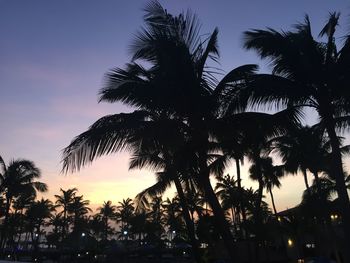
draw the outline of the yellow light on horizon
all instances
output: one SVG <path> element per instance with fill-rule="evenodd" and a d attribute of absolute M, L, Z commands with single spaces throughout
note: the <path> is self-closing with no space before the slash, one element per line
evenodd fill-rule
<path fill-rule="evenodd" d="M 292 239 L 290 237 L 287 242 L 288 242 L 288 246 L 291 247 L 292 247 L 294 243 Z"/>

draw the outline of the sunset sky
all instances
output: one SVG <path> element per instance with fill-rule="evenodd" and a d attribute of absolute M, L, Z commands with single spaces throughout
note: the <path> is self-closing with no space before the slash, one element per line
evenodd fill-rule
<path fill-rule="evenodd" d="M 94 205 L 100 204 L 107 199 L 116 202 L 128 197 L 132 198 L 139 192 L 155 181 L 150 171 L 128 171 L 128 153 L 122 153 L 102 158 L 77 173 L 64 175 L 60 174 L 61 166 L 61 151 L 77 135 L 85 130 L 100 117 L 107 114 L 130 111 L 129 107 L 119 104 L 97 103 L 97 92 L 102 87 L 104 73 L 114 67 L 121 67 L 131 59 L 127 47 L 142 24 L 143 8 L 148 1 L 121 1 L 63 0 L 57 1 L 38 0 L 32 1 L 0 0 L 0 155 L 8 162 L 13 158 L 24 158 L 33 160 L 42 172 L 42 180 L 49 185 L 49 191 L 45 196 L 50 198 L 62 188 L 77 187 L 80 193 Z M 305 13 L 309 14 L 313 27 L 314 36 L 318 34 L 330 11 L 338 11 L 342 13 L 338 37 L 350 32 L 350 4 L 348 0 L 306 0 L 285 1 L 277 0 L 251 1 L 169 0 L 160 2 L 171 13 L 175 14 L 189 8 L 198 15 L 202 23 L 202 34 L 209 33 L 217 26 L 219 30 L 219 43 L 221 58 L 219 67 L 226 72 L 233 68 L 246 63 L 258 63 L 263 71 L 268 71 L 267 63 L 259 60 L 255 54 L 242 49 L 242 32 L 249 29 L 270 27 L 276 29 L 290 29 L 291 25 L 303 20 Z M 293 206 L 299 202 L 304 185 L 301 176 L 284 178 L 281 190 L 275 190 L 277 206 L 280 210 Z M 245 167 L 242 184 L 253 185 L 248 181 Z"/>

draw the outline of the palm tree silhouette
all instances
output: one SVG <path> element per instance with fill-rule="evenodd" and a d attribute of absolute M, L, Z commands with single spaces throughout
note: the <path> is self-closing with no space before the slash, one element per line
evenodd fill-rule
<path fill-rule="evenodd" d="M 270 195 L 273 209 L 275 215 L 277 215 L 277 212 L 274 199 L 273 193 L 272 191 L 273 187 L 275 187 L 280 188 L 281 184 L 279 180 L 283 175 L 284 177 L 285 173 L 284 166 L 277 166 L 273 165 L 273 162 L 271 157 L 265 157 L 260 160 L 260 161 L 262 173 L 262 177 L 263 187 L 265 187 L 267 191 Z M 249 169 L 249 175 L 252 180 L 258 180 L 257 170 L 256 164 L 252 164 Z"/>
<path fill-rule="evenodd" d="M 337 191 L 342 207 L 343 222 L 347 243 L 350 243 L 350 208 L 349 199 L 345 184 L 340 145 L 337 132 L 348 126 L 349 98 L 348 86 L 349 82 L 349 69 L 350 39 L 347 35 L 343 46 L 338 50 L 335 41 L 335 33 L 340 13 L 330 13 L 328 21 L 320 33 L 320 37 L 326 36 L 328 41 L 324 44 L 316 41 L 312 35 L 309 17 L 305 16 L 305 21 L 296 25 L 294 31 L 287 31 L 279 32 L 273 29 L 248 31 L 244 33 L 245 41 L 245 48 L 256 50 L 261 57 L 270 59 L 274 74 L 261 74 L 255 77 L 250 86 L 242 93 L 242 97 L 248 98 L 251 103 L 256 105 L 269 104 L 277 107 L 288 106 L 305 106 L 313 108 L 319 115 L 320 123 L 326 130 L 329 136 L 332 153 L 331 164 L 332 177 L 336 179 Z"/>
<path fill-rule="evenodd" d="M 43 199 L 36 201 L 32 203 L 26 212 L 26 219 L 32 230 L 31 233 L 31 238 L 34 245 L 34 250 L 37 251 L 41 235 L 41 227 L 46 225 L 46 220 L 51 218 L 52 216 L 52 212 L 54 212 L 55 208 L 52 202 L 48 199 Z"/>
<path fill-rule="evenodd" d="M 84 222 L 85 221 L 83 217 L 87 214 L 92 211 L 88 206 L 91 202 L 89 200 L 85 200 L 83 199 L 83 195 L 79 196 L 74 196 L 72 201 L 68 206 L 68 213 L 73 215 L 73 232 L 78 232 L 82 231 L 82 226 L 81 226 Z"/>
<path fill-rule="evenodd" d="M 121 236 L 125 239 L 127 238 L 128 234 L 125 234 L 122 232 L 130 230 L 129 229 L 129 223 L 134 211 L 134 205 L 133 201 L 130 198 L 124 199 L 120 202 L 117 203 L 119 204 L 117 207 L 116 217 L 116 221 L 121 223 L 121 227 L 120 228 L 121 232 Z"/>
<path fill-rule="evenodd" d="M 103 236 L 104 240 L 107 240 L 108 236 L 109 226 L 109 220 L 114 219 L 116 215 L 116 210 L 117 208 L 114 204 L 113 206 L 111 201 L 105 201 L 102 206 L 97 209 L 98 210 L 98 214 L 101 215 L 104 226 L 104 232 Z"/>
<path fill-rule="evenodd" d="M 228 173 L 226 176 L 217 178 L 217 182 L 215 187 L 216 193 L 219 197 L 221 200 L 222 205 L 225 210 L 230 211 L 232 226 L 235 228 L 236 224 L 240 224 L 240 213 L 239 215 L 241 199 L 240 190 L 238 186 L 238 180 L 236 180 L 233 176 L 231 177 Z"/>
<path fill-rule="evenodd" d="M 63 171 L 77 170 L 101 155 L 108 154 L 125 149 L 136 148 L 140 147 L 140 138 L 147 139 L 146 129 L 153 112 L 164 114 L 174 122 L 180 122 L 185 128 L 188 141 L 193 147 L 193 152 L 199 157 L 196 163 L 197 169 L 198 183 L 205 194 L 217 221 L 216 227 L 218 227 L 233 261 L 235 256 L 233 246 L 234 241 L 224 214 L 211 185 L 209 179 L 210 173 L 207 162 L 208 158 L 207 154 L 210 144 L 209 139 L 210 129 L 216 127 L 210 124 L 218 117 L 220 92 L 227 83 L 240 82 L 255 70 L 256 66 L 248 65 L 232 70 L 218 84 L 207 64 L 209 59 L 217 60 L 218 56 L 217 41 L 218 30 L 214 31 L 206 41 L 201 40 L 197 18 L 189 13 L 180 15 L 175 17 L 169 14 L 157 2 L 153 2 L 146 7 L 145 23 L 146 27 L 141 30 L 132 46 L 133 60 L 125 69 L 116 68 L 107 75 L 107 84 L 101 91 L 100 100 L 110 102 L 121 101 L 138 109 L 134 112 L 126 114 L 117 114 L 104 117 L 91 126 L 89 130 L 75 138 L 65 150 L 63 156 Z M 147 63 L 147 69 L 138 63 L 139 61 Z"/>
<path fill-rule="evenodd" d="M 72 188 L 66 190 L 60 189 L 61 195 L 55 195 L 56 200 L 55 202 L 56 206 L 61 208 L 62 210 L 59 215 L 62 215 L 63 226 L 62 227 L 62 233 L 61 231 L 62 237 L 60 238 L 64 239 L 65 238 L 68 231 L 69 225 L 68 216 L 70 212 L 69 207 L 73 204 L 75 195 L 78 190 L 76 188 Z"/>
<path fill-rule="evenodd" d="M 7 231 L 10 208 L 14 199 L 19 197 L 22 195 L 31 195 L 36 196 L 36 191 L 43 192 L 47 191 L 47 185 L 44 183 L 38 181 L 34 181 L 35 179 L 40 178 L 41 174 L 39 169 L 35 165 L 32 161 L 27 160 L 23 159 L 11 160 L 7 166 L 0 155 L 0 190 L 5 196 L 6 201 L 5 208 L 5 214 L 3 226 L 1 233 L 0 247 L 4 248 L 5 243 L 7 236 Z"/>

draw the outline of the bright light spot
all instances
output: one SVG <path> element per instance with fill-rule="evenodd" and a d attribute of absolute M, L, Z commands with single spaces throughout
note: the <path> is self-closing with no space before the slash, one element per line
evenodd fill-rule
<path fill-rule="evenodd" d="M 12 256 L 9 255 L 6 257 L 10 258 Z"/>
<path fill-rule="evenodd" d="M 38 237 L 38 234 L 35 234 L 36 237 Z"/>
<path fill-rule="evenodd" d="M 128 231 L 123 231 L 123 234 L 126 235 L 128 234 Z"/>
<path fill-rule="evenodd" d="M 293 244 L 293 240 L 289 238 L 287 242 L 288 242 L 288 246 L 292 247 L 294 243 Z"/>
<path fill-rule="evenodd" d="M 84 232 L 80 235 L 83 237 L 87 236 L 86 235 Z"/>
<path fill-rule="evenodd" d="M 277 218 L 280 223 L 281 221 L 281 217 L 277 216 L 279 217 Z"/>
<path fill-rule="evenodd" d="M 174 234 L 177 232 L 174 230 L 171 232 Z"/>
<path fill-rule="evenodd" d="M 79 254 L 76 256 L 80 257 L 82 255 Z"/>
<path fill-rule="evenodd" d="M 86 252 L 86 255 L 90 254 L 88 253 L 90 252 Z"/>

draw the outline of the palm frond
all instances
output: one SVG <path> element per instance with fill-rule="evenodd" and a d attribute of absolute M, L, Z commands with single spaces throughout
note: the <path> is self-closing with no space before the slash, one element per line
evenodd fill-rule
<path fill-rule="evenodd" d="M 340 13 L 338 12 L 334 12 L 329 14 L 329 18 L 326 24 L 323 28 L 319 34 L 319 37 L 321 37 L 325 35 L 328 37 L 333 37 L 335 30 L 335 29 L 338 24 L 339 19 L 340 15 Z"/>
<path fill-rule="evenodd" d="M 41 182 L 35 181 L 37 182 L 33 182 L 33 184 L 36 190 L 40 192 L 46 192 L 48 191 L 48 187 L 47 184 Z"/>
<path fill-rule="evenodd" d="M 78 170 L 83 166 L 91 162 L 102 155 L 114 153 L 123 150 L 127 149 L 134 140 L 135 138 L 135 131 L 137 131 L 143 127 L 143 122 L 150 115 L 143 111 L 135 111 L 131 113 L 124 113 L 106 116 L 101 118 L 97 121 L 85 132 L 76 137 L 63 152 L 63 165 L 62 172 L 74 171 Z"/>
<path fill-rule="evenodd" d="M 163 179 L 157 181 L 155 184 L 147 188 L 141 192 L 135 197 L 134 201 L 136 205 L 136 211 L 144 211 L 148 206 L 149 208 L 149 201 L 154 197 L 163 194 L 167 188 L 171 186 L 171 180 L 168 179 L 167 176 L 159 176 L 158 174 L 158 177 Z"/>

